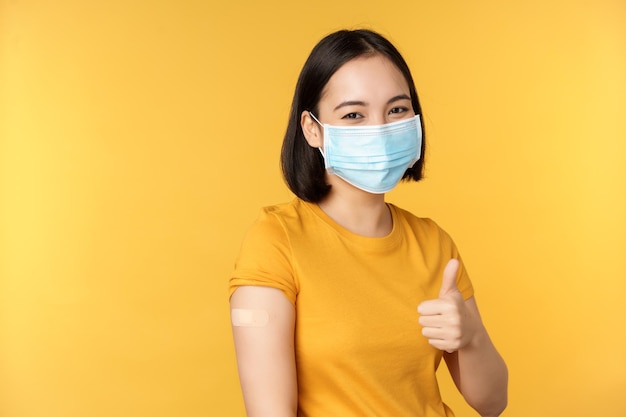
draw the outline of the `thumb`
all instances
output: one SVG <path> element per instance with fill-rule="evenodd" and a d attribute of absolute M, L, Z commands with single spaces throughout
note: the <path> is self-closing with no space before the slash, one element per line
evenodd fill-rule
<path fill-rule="evenodd" d="M 459 267 L 459 261 L 453 258 L 449 260 L 444 270 L 442 283 L 439 295 L 440 298 L 450 293 L 458 290 L 456 283 L 456 279 Z"/>

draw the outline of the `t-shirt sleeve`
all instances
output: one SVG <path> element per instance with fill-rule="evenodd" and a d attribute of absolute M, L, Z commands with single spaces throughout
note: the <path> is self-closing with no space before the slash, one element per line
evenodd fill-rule
<path fill-rule="evenodd" d="M 474 289 L 465 266 L 458 249 L 454 242 L 448 233 L 439 227 L 442 250 L 443 253 L 450 253 L 450 259 L 454 258 L 459 261 L 459 269 L 457 275 L 457 287 L 465 300 L 466 300 L 474 295 Z M 447 262 L 445 260 L 444 267 Z"/>
<path fill-rule="evenodd" d="M 229 298 L 239 286 L 261 286 L 279 289 L 291 302 L 295 304 L 297 291 L 293 272 L 291 251 L 287 234 L 277 215 L 268 209 L 264 209 L 260 216 L 250 229 L 244 239 L 238 256 L 235 263 L 235 269 L 229 281 Z"/>

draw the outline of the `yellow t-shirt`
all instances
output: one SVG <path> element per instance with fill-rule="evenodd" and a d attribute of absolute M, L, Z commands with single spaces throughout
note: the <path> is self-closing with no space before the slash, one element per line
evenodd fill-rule
<path fill-rule="evenodd" d="M 431 346 L 421 332 L 416 309 L 420 302 L 438 297 L 443 271 L 449 259 L 460 257 L 451 237 L 429 219 L 419 218 L 389 203 L 394 227 L 388 236 L 380 238 L 364 237 L 347 231 L 325 214 L 317 205 L 295 199 L 289 203 L 264 208 L 260 217 L 247 234 L 230 281 L 230 294 L 239 286 L 255 285 L 279 288 L 296 307 L 295 351 L 298 380 L 298 417 L 379 417 L 452 416 L 450 409 L 442 402 L 435 374 L 443 353 Z M 457 284 L 465 299 L 473 296 L 473 289 L 461 259 Z"/>

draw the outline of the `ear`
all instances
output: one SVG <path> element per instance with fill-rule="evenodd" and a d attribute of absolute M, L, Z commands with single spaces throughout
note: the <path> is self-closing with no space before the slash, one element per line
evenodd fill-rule
<path fill-rule="evenodd" d="M 318 148 L 323 148 L 323 130 L 321 126 L 311 117 L 310 112 L 306 110 L 302 112 L 300 122 L 302 130 L 306 140 L 311 147 Z"/>

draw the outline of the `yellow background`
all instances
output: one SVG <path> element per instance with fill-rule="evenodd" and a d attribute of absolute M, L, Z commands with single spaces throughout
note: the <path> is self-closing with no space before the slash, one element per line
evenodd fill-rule
<path fill-rule="evenodd" d="M 510 368 L 510 404 L 504 416 L 626 416 L 626 77 L 626 4 L 623 0 L 437 1 L 394 2 L 321 0 L 304 2 L 254 1 L 4 1 L 0 1 L 0 409 L 1 417 L 166 416 L 244 416 L 229 326 L 226 286 L 242 236 L 262 206 L 291 199 L 278 170 L 278 155 L 297 74 L 314 43 L 337 28 L 366 26 L 380 31 L 395 42 L 411 66 L 422 101 L 428 137 L 427 179 L 419 184 L 401 185 L 388 199 L 422 216 L 434 217 L 457 240 L 473 279 L 484 320 Z M 443 395 L 459 416 L 474 416 L 441 372 Z"/>

